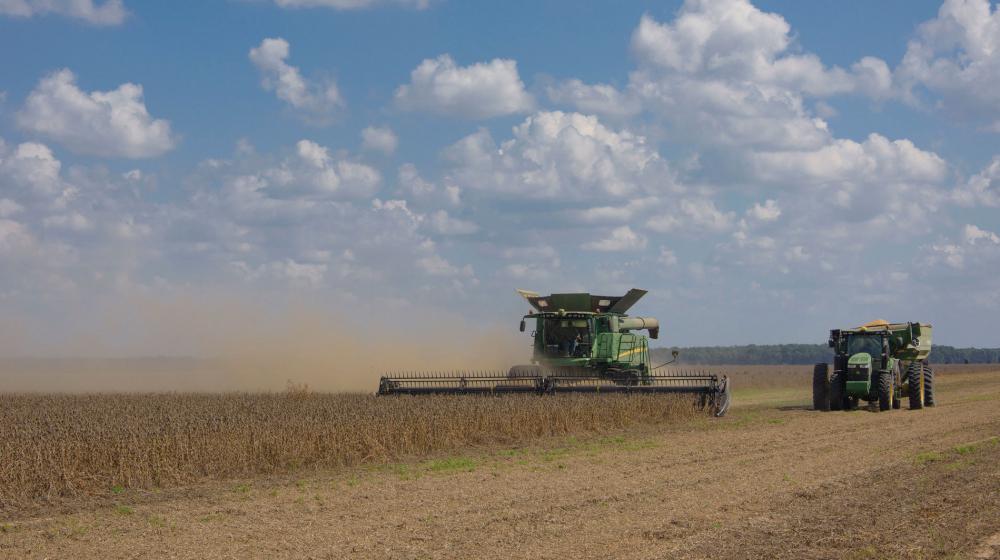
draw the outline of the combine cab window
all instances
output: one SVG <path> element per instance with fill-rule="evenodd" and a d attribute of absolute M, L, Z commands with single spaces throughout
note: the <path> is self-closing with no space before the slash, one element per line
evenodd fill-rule
<path fill-rule="evenodd" d="M 849 337 L 848 344 L 848 355 L 850 356 L 859 353 L 867 353 L 874 359 L 882 356 L 882 342 L 880 336 L 871 336 L 855 335 Z"/>
<path fill-rule="evenodd" d="M 581 357 L 588 356 L 590 352 L 591 338 L 589 323 L 586 319 L 545 319 L 543 326 L 545 353 L 550 356 L 557 357 Z"/>

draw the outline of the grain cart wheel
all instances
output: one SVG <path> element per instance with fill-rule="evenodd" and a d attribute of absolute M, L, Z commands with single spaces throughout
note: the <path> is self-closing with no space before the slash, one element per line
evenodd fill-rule
<path fill-rule="evenodd" d="M 894 398 L 894 377 L 892 372 L 887 371 L 879 373 L 878 386 L 878 397 L 879 411 L 886 411 L 892 409 Z"/>
<path fill-rule="evenodd" d="M 900 364 L 898 361 L 892 371 L 893 379 L 893 392 L 892 409 L 897 410 L 901 409 L 902 387 L 903 380 L 900 371 Z"/>
<path fill-rule="evenodd" d="M 829 390 L 829 410 L 837 411 L 845 409 L 846 378 L 843 371 L 839 370 L 834 370 L 830 377 Z"/>
<path fill-rule="evenodd" d="M 911 362 L 907 369 L 908 398 L 909 402 L 909 409 L 914 410 L 918 410 L 923 408 L 925 393 L 925 388 L 923 376 L 922 366 L 920 362 Z"/>
<path fill-rule="evenodd" d="M 934 397 L 934 373 L 928 362 L 921 362 L 924 384 L 924 406 L 931 407 L 935 406 Z"/>
<path fill-rule="evenodd" d="M 826 362 L 819 364 L 815 364 L 813 372 L 813 402 L 814 410 L 825 411 L 830 411 L 830 391 L 829 366 Z"/>

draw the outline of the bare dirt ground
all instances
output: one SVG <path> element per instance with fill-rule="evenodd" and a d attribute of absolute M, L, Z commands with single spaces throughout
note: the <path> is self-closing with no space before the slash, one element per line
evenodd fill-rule
<path fill-rule="evenodd" d="M 68 512 L 0 518 L 0 558 L 627 558 L 1000 558 L 1000 373 L 952 373 L 939 377 L 937 407 L 917 412 L 905 410 L 877 414 L 865 411 L 819 413 L 806 409 L 810 398 L 806 389 L 759 389 L 736 394 L 737 404 L 725 420 L 700 419 L 671 427 L 648 427 L 619 435 L 555 439 L 518 449 L 483 449 L 378 468 L 303 474 L 293 477 L 215 483 L 156 493 L 122 493 Z"/>

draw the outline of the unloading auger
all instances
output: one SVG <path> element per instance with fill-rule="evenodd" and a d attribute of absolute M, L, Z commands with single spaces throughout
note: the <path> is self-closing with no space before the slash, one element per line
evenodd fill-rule
<path fill-rule="evenodd" d="M 647 340 L 658 338 L 660 326 L 656 319 L 647 317 L 631 317 L 625 314 L 647 291 L 634 288 L 623 296 L 599 296 L 586 293 L 569 293 L 541 296 L 533 291 L 517 290 L 534 309 L 521 319 L 520 330 L 524 333 L 528 321 L 534 321 L 532 364 L 513 366 L 506 372 L 409 373 L 386 375 L 381 378 L 378 395 L 474 394 L 487 395 L 518 393 L 545 395 L 559 393 L 630 394 L 694 394 L 700 406 L 709 408 L 715 416 L 723 417 L 732 402 L 728 377 L 698 372 L 656 373 L 668 364 L 652 366 Z M 646 330 L 649 336 L 632 332 Z"/>

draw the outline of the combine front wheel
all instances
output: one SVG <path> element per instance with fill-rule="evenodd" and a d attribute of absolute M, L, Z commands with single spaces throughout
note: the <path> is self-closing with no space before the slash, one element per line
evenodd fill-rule
<path fill-rule="evenodd" d="M 814 365 L 813 378 L 813 402 L 814 410 L 826 411 L 830 410 L 830 391 L 829 366 L 826 362 Z"/>
<path fill-rule="evenodd" d="M 912 410 L 918 410 L 923 408 L 925 393 L 925 385 L 923 376 L 922 365 L 920 362 L 911 362 L 907 369 L 907 377 L 909 408 Z"/>
<path fill-rule="evenodd" d="M 894 397 L 894 388 L 893 383 L 894 377 L 892 372 L 881 372 L 879 376 L 878 397 L 879 411 L 885 411 L 889 410 L 893 407 Z"/>

